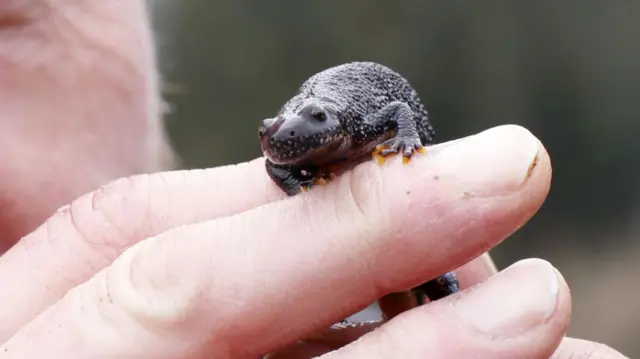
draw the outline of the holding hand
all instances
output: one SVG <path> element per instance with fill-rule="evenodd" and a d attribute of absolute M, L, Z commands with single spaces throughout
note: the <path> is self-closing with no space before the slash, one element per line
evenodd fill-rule
<path fill-rule="evenodd" d="M 0 51 L 2 87 L 0 91 L 0 131 L 4 152 L 17 155 L 0 163 L 0 224 L 8 250 L 0 259 L 0 358 L 255 358 L 272 351 L 278 358 L 304 358 L 325 353 L 328 358 L 426 357 L 437 358 L 586 358 L 597 352 L 604 358 L 625 358 L 610 349 L 592 343 L 563 338 L 571 313 L 570 293 L 561 275 L 549 264 L 540 260 L 526 260 L 496 275 L 485 253 L 523 224 L 538 210 L 548 192 L 551 173 L 550 161 L 541 143 L 522 127 L 502 126 L 465 139 L 433 146 L 409 165 L 364 163 L 328 185 L 288 199 L 265 174 L 263 159 L 215 169 L 158 173 L 128 177 L 98 188 L 106 179 L 157 171 L 163 164 L 157 153 L 166 153 L 159 118 L 160 104 L 145 7 L 143 1 L 11 1 L 0 4 L 3 30 Z M 387 293 L 404 290 L 467 262 L 456 271 L 464 292 L 402 313 L 389 322 L 346 326 L 342 329 L 328 327 Z M 62 203 L 69 203 L 47 219 L 43 219 Z M 24 62 L 36 50 L 41 57 Z"/>

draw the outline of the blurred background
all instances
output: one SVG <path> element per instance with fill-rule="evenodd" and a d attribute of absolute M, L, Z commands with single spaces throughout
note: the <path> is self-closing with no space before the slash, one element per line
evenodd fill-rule
<path fill-rule="evenodd" d="M 545 0 L 532 2 L 484 1 L 420 1 L 331 0 L 308 2 L 289 0 L 183 1 L 152 0 L 153 18 L 165 86 L 165 97 L 173 111 L 166 117 L 171 139 L 185 167 L 209 167 L 245 161 L 261 155 L 256 137 L 258 121 L 274 114 L 308 76 L 328 67 L 354 60 L 372 60 L 389 66 L 407 77 L 422 96 L 441 142 L 509 123 L 523 125 L 542 140 L 550 154 L 554 171 L 551 191 L 545 204 L 528 225 L 491 252 L 500 269 L 524 257 L 540 257 L 548 260 L 562 271 L 572 290 L 575 305 L 570 335 L 607 343 L 631 357 L 640 357 L 640 285 L 640 191 L 637 187 L 640 171 L 637 159 L 640 148 L 640 1 Z"/>

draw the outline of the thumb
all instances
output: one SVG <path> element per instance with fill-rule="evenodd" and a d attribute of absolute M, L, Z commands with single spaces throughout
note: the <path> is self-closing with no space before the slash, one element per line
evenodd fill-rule
<path fill-rule="evenodd" d="M 537 259 L 528 259 L 513 265 L 484 282 L 453 296 L 404 312 L 385 324 L 363 335 L 357 340 L 335 351 L 328 346 L 323 348 L 315 343 L 299 344 L 284 351 L 271 355 L 268 359 L 289 359 L 308 358 L 312 355 L 320 355 L 322 359 L 381 358 L 479 358 L 508 359 L 549 358 L 563 338 L 571 316 L 571 301 L 568 286 L 560 274 L 547 262 Z M 623 359 L 618 357 L 607 357 L 611 359 Z"/>

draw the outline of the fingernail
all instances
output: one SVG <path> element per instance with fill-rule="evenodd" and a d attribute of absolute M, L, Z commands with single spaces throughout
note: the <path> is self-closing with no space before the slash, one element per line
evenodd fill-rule
<path fill-rule="evenodd" d="M 434 147 L 432 160 L 437 162 L 439 170 L 443 171 L 442 175 L 450 177 L 457 184 L 463 187 L 463 190 L 469 194 L 481 196 L 488 196 L 515 190 L 529 177 L 536 163 L 539 150 L 539 142 L 530 132 L 520 126 L 510 125 L 504 125 L 488 130 L 449 145 L 445 144 L 440 148 Z"/>
<path fill-rule="evenodd" d="M 548 262 L 538 259 L 528 259 L 516 263 L 488 280 L 453 302 L 454 308 L 464 322 L 480 333 L 495 337 L 504 337 L 515 336 L 533 329 L 546 322 L 555 312 L 559 290 L 559 283 L 557 273 Z"/>

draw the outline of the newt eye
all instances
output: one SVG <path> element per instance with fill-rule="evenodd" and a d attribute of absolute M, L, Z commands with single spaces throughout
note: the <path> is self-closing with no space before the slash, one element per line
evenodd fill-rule
<path fill-rule="evenodd" d="M 319 109 L 316 109 L 311 112 L 311 116 L 318 121 L 322 122 L 326 120 L 326 116 L 325 112 Z"/>

